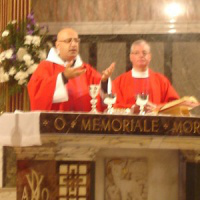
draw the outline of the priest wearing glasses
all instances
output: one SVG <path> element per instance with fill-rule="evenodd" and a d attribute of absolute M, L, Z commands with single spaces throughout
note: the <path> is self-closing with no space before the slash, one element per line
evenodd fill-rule
<path fill-rule="evenodd" d="M 89 92 L 89 86 L 92 84 L 100 84 L 102 87 L 102 92 L 106 93 L 107 87 L 108 79 L 111 75 L 115 67 L 115 63 L 113 63 L 106 69 L 101 74 L 95 70 L 92 66 L 83 62 L 79 54 L 79 50 L 80 40 L 76 31 L 70 28 L 64 28 L 58 33 L 55 47 L 50 49 L 47 59 L 41 62 L 29 81 L 28 86 L 29 97 L 30 97 L 31 110 L 59 111 L 80 111 L 87 112 L 91 110 L 91 104 L 90 102 L 91 98 Z M 96 108 L 101 112 L 104 108 L 101 98 L 99 94 L 99 100 Z"/>
<path fill-rule="evenodd" d="M 132 69 L 116 78 L 113 82 L 113 93 L 115 93 L 117 97 L 115 108 L 132 108 L 138 113 L 138 104 L 142 105 L 142 101 L 146 101 L 145 106 L 145 111 L 150 112 L 157 107 L 174 100 L 179 99 L 179 96 L 169 81 L 165 76 L 150 69 L 149 66 L 151 59 L 151 54 L 150 45 L 144 40 L 138 40 L 133 42 L 131 46 L 130 55 L 130 60 L 132 64 Z"/>

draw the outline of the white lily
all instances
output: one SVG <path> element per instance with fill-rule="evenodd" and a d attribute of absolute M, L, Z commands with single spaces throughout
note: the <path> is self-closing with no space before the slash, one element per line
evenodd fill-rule
<path fill-rule="evenodd" d="M 2 37 L 7 37 L 9 34 L 9 30 L 5 30 L 2 34 Z"/>

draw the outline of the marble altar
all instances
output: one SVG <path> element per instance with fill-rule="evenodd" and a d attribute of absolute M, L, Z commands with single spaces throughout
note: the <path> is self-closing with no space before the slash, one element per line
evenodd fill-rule
<path fill-rule="evenodd" d="M 199 138 L 200 130 L 200 117 L 149 116 L 125 115 L 118 115 L 74 113 L 24 113 L 10 114 L 14 119 L 10 126 L 18 127 L 17 132 L 12 130 L 11 134 L 7 133 L 7 145 L 13 146 L 17 155 L 17 189 L 0 188 L 0 197 L 4 200 L 8 193 L 12 196 L 10 199 L 50 199 L 88 200 L 93 199 L 98 200 L 127 199 L 156 200 L 163 199 L 180 200 L 184 194 L 184 181 L 185 173 L 184 165 L 186 160 L 197 161 L 199 157 L 200 142 Z M 11 139 L 13 134 L 20 136 L 18 143 L 12 143 Z M 30 135 L 32 139 L 37 134 L 37 140 L 24 140 Z M 26 123 L 18 123 L 24 119 Z"/>

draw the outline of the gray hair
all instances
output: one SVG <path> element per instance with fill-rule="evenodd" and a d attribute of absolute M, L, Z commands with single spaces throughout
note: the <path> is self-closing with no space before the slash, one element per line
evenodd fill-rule
<path fill-rule="evenodd" d="M 140 39 L 142 40 L 137 40 L 132 43 L 130 50 L 130 52 L 132 52 L 134 47 L 138 45 L 144 44 L 148 46 L 149 50 L 149 52 L 151 52 L 151 48 L 149 43 L 147 41 Z"/>

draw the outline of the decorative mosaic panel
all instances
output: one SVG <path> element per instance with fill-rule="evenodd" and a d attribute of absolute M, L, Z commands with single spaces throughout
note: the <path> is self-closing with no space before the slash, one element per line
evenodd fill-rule
<path fill-rule="evenodd" d="M 25 160 L 17 160 L 17 200 L 79 200 L 89 200 L 93 199 L 94 186 L 93 181 L 94 183 L 94 165 L 92 162 L 68 161 L 57 161 Z"/>
<path fill-rule="evenodd" d="M 59 192 L 58 196 L 59 196 L 58 200 L 90 200 L 91 198 L 91 164 L 87 162 L 73 162 L 69 163 L 65 162 L 66 163 L 59 163 L 58 169 L 59 179 Z"/>
<path fill-rule="evenodd" d="M 56 165 L 56 161 L 48 161 L 26 160 L 18 160 L 17 163 L 17 200 L 56 200 L 57 194 L 57 184 Z"/>
<path fill-rule="evenodd" d="M 105 200 L 119 200 L 123 199 L 130 200 L 147 200 L 148 196 L 147 190 L 148 188 L 147 182 L 148 178 L 148 174 L 147 159 L 145 158 L 138 158 L 124 159 L 118 158 L 116 159 L 108 159 L 107 158 L 105 168 L 106 166 L 105 191 Z"/>

